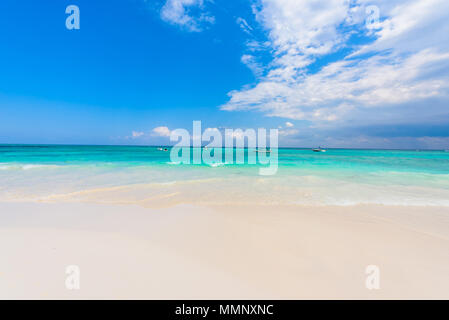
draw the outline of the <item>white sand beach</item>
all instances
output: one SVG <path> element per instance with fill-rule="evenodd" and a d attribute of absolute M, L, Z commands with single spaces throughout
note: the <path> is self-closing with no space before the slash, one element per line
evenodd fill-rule
<path fill-rule="evenodd" d="M 134 205 L 111 205 L 88 203 L 66 203 L 2 202 L 0 206 L 0 299 L 7 299 L 112 299 L 310 299 L 314 298 L 369 299 L 449 299 L 449 208 L 368 205 L 364 206 L 207 206 L 177 205 L 166 208 L 146 208 Z M 368 290 L 365 285 L 367 275 L 364 271 L 368 265 L 377 265 L 380 271 L 380 289 Z M 80 290 L 66 289 L 66 268 L 70 265 L 77 265 L 80 271 Z"/>
<path fill-rule="evenodd" d="M 197 0 L 69 1 L 1 1 L 0 6 L 0 208 L 0 299 L 149 299 L 154 300 L 449 299 L 449 0 L 398 0 L 385 1 L 339 0 L 263 0 L 229 1 Z M 263 313 L 252 306 L 215 313 L 237 315 Z"/>

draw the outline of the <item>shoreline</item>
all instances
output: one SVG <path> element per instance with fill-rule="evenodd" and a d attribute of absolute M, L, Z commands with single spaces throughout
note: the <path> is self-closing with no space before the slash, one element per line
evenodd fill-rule
<path fill-rule="evenodd" d="M 133 205 L 112 205 L 85 203 L 0 203 L 0 246 L 3 256 L 0 272 L 0 298 L 7 299 L 94 299 L 334 299 L 447 299 L 449 283 L 449 208 L 429 207 L 398 207 L 371 205 L 337 207 L 327 206 L 207 206 L 179 205 L 168 208 L 151 209 Z M 78 265 L 81 273 L 81 290 L 67 290 L 65 268 L 69 265 Z M 367 265 L 378 265 L 380 270 L 380 290 L 368 290 L 365 285 Z"/>

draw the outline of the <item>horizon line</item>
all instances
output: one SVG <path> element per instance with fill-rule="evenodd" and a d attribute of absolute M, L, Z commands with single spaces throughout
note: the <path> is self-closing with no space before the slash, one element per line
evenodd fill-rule
<path fill-rule="evenodd" d="M 50 143 L 42 144 L 20 143 L 0 143 L 0 147 L 5 146 L 22 146 L 27 147 L 38 146 L 69 146 L 76 147 L 74 146 L 83 147 L 147 147 L 155 147 L 153 148 L 162 147 L 175 147 L 172 145 L 143 145 L 121 144 L 69 144 Z M 325 147 L 322 149 L 343 150 L 374 150 L 397 151 L 449 151 L 449 149 L 438 149 L 406 148 L 402 149 L 396 148 L 368 148 L 346 147 Z M 302 149 L 307 150 L 316 148 L 318 147 L 283 147 L 281 146 L 277 149 Z M 187 146 L 186 146 L 180 148 L 197 148 L 199 147 Z M 222 148 L 226 149 L 226 147 L 209 147 L 212 148 Z M 249 149 L 246 145 L 243 149 Z M 200 146 L 203 148 L 207 146 Z M 237 147 L 233 147 L 234 150 Z M 256 150 L 257 148 L 251 148 Z M 269 149 L 267 146 L 265 149 Z"/>

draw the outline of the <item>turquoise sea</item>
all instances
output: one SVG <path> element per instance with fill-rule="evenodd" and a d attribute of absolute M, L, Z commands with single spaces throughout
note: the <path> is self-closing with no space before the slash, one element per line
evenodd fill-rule
<path fill-rule="evenodd" d="M 278 153 L 278 170 L 274 176 L 259 176 L 260 164 L 217 163 L 213 164 L 174 164 L 170 158 L 170 150 L 164 151 L 157 147 L 133 146 L 67 146 L 45 145 L 0 145 L 0 201 L 97 201 L 115 203 L 144 203 L 150 206 L 152 199 L 158 203 L 162 201 L 181 203 L 224 203 L 229 202 L 252 203 L 323 205 L 383 204 L 392 205 L 424 205 L 449 206 L 449 151 L 328 149 L 326 153 L 316 153 L 309 149 L 279 148 Z M 245 158 L 251 152 L 246 149 Z"/>

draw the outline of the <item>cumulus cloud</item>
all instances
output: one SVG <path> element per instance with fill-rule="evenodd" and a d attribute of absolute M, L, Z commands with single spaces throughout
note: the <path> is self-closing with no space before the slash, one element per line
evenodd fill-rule
<path fill-rule="evenodd" d="M 204 0 L 167 0 L 163 7 L 162 7 L 160 15 L 163 20 L 172 24 L 177 25 L 191 32 L 197 32 L 202 31 L 205 25 L 214 23 L 215 19 L 212 15 L 208 14 L 205 10 Z"/>
<path fill-rule="evenodd" d="M 157 127 L 152 130 L 153 135 L 164 137 L 170 137 L 171 132 L 169 128 L 165 126 L 159 126 L 161 127 Z"/>
<path fill-rule="evenodd" d="M 293 123 L 287 121 L 286 124 L 285 122 L 286 127 L 293 127 L 294 126 Z"/>
<path fill-rule="evenodd" d="M 220 108 L 227 111 L 256 110 L 268 116 L 311 121 L 316 127 L 370 123 L 374 119 L 366 115 L 372 115 L 380 121 L 401 122 L 406 118 L 410 121 L 434 121 L 449 114 L 447 107 L 449 100 L 449 42 L 447 36 L 449 29 L 449 2 L 445 0 L 381 0 L 375 1 L 359 0 L 355 1 L 339 0 L 319 1 L 297 0 L 260 0 L 253 8 L 257 20 L 267 31 L 273 55 L 272 61 L 265 66 L 257 66 L 259 70 L 265 67 L 267 74 L 254 86 L 231 91 L 229 101 Z M 380 19 L 374 28 L 366 28 L 366 7 L 375 4 L 379 9 Z M 338 60 L 326 64 L 318 70 L 313 70 L 312 64 L 343 49 L 350 53 Z M 420 108 L 431 103 L 435 99 L 442 99 L 446 108 Z M 355 45 L 351 38 L 355 34 L 369 40 L 365 46 Z M 247 63 L 253 63 L 257 57 L 245 58 Z M 409 117 L 406 110 L 413 110 L 414 118 Z M 379 119 L 379 114 L 383 114 L 385 119 Z"/>

